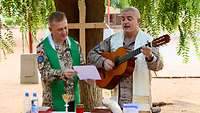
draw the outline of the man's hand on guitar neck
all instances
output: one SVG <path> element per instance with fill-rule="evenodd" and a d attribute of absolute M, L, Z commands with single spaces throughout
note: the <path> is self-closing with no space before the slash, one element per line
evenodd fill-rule
<path fill-rule="evenodd" d="M 114 64 L 111 60 L 107 59 L 105 61 L 104 59 L 103 66 L 106 71 L 112 70 L 114 66 Z"/>
<path fill-rule="evenodd" d="M 143 47 L 141 50 L 141 52 L 145 55 L 146 59 L 146 60 L 150 62 L 151 61 L 153 61 L 153 57 L 152 50 L 150 47 Z"/>

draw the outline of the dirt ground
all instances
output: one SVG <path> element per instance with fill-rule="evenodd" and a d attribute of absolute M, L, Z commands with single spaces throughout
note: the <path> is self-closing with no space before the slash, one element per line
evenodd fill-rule
<path fill-rule="evenodd" d="M 152 94 L 153 102 L 161 102 L 170 103 L 172 104 L 161 107 L 162 110 L 161 113 L 200 113 L 200 78 L 193 78 L 171 79 L 155 78 L 153 79 L 152 80 Z M 22 53 L 21 44 L 21 35 L 18 30 L 13 30 L 16 38 L 17 44 L 17 46 L 14 54 L 8 55 L 6 59 L 1 60 L 0 65 L 1 78 L 0 81 L 0 101 L 1 99 L 0 108 L 0 113 L 21 113 L 22 111 L 22 107 L 24 91 L 28 91 L 32 93 L 33 91 L 38 92 L 39 96 L 39 100 L 41 104 L 41 95 L 42 89 L 41 84 L 20 84 L 20 54 Z M 40 36 L 44 36 L 44 34 L 40 32 Z M 162 70 L 166 70 L 165 68 Z M 3 56 L 0 57 L 3 58 Z"/>

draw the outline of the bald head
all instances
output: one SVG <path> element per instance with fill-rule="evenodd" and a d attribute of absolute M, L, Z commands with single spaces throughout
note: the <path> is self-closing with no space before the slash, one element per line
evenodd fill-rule
<path fill-rule="evenodd" d="M 126 9 L 122 10 L 121 15 L 121 22 L 124 33 L 126 36 L 126 37 L 131 38 L 135 38 L 139 30 L 140 20 L 140 13 L 138 9 L 134 7 L 129 7 L 131 8 L 124 8 Z"/>
<path fill-rule="evenodd" d="M 138 19 L 140 19 L 140 13 L 138 9 L 134 7 L 128 7 L 130 8 L 126 8 L 121 11 L 121 14 L 125 12 L 132 12 L 135 18 L 136 17 Z"/>

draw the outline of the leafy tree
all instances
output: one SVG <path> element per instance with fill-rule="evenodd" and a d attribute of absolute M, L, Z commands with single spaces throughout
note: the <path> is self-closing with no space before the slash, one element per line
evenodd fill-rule
<path fill-rule="evenodd" d="M 0 17 L 0 50 L 4 51 L 3 52 L 4 58 L 6 58 L 6 55 L 9 54 L 13 53 L 14 51 L 13 50 L 16 44 L 14 40 L 14 39 L 13 35 L 11 31 L 7 26 L 5 23 L 4 25 L 2 21 Z M 2 30 L 3 28 L 6 29 L 4 34 L 2 36 Z"/>
<path fill-rule="evenodd" d="M 179 46 L 177 49 L 177 54 L 183 56 L 185 62 L 189 62 L 189 54 L 190 46 L 193 45 L 197 54 L 200 60 L 200 50 L 199 46 L 200 40 L 199 36 L 197 35 L 200 30 L 200 0 L 111 0 L 111 6 L 116 7 L 121 9 L 128 6 L 132 6 L 136 7 L 140 10 L 141 14 L 141 23 L 142 28 L 145 28 L 148 32 L 156 37 L 162 31 L 171 33 L 179 31 L 180 35 L 179 42 Z M 7 16 L 11 17 L 16 18 L 16 23 L 20 24 L 20 29 L 23 33 L 22 37 L 27 37 L 26 35 L 28 31 L 32 33 L 35 38 L 36 31 L 39 27 L 43 27 L 47 23 L 46 18 L 51 12 L 55 10 L 54 1 L 52 0 L 40 0 L 42 1 L 36 0 L 1 0 L 0 5 L 0 12 L 3 16 Z M 107 0 L 105 0 L 105 4 L 107 4 Z"/>
<path fill-rule="evenodd" d="M 6 54 L 9 54 L 14 52 L 13 49 L 15 47 L 16 43 L 15 43 L 13 35 L 11 31 L 7 25 L 2 21 L 2 14 L 1 16 L 2 10 L 2 6 L 0 2 L 0 51 L 3 51 L 4 58 L 6 58 Z M 2 36 L 2 32 L 3 30 L 1 29 L 5 29 L 5 32 Z M 0 58 L 1 61 L 1 57 Z M 1 56 L 1 53 L 0 55 Z"/>
<path fill-rule="evenodd" d="M 141 15 L 141 27 L 146 29 L 148 32 L 156 37 L 159 35 L 160 31 L 162 31 L 172 33 L 179 31 L 180 36 L 179 41 L 179 46 L 177 49 L 177 54 L 184 57 L 184 62 L 188 62 L 189 60 L 189 53 L 190 47 L 192 44 L 195 48 L 196 53 L 199 59 L 200 59 L 200 46 L 199 48 L 200 41 L 200 37 L 197 35 L 200 31 L 200 1 L 198 0 L 111 0 L 111 4 L 112 2 L 114 7 L 123 8 L 127 6 L 123 5 L 126 1 L 131 6 L 137 7 L 140 11 Z"/>
<path fill-rule="evenodd" d="M 129 6 L 128 1 L 129 0 L 110 0 L 111 7 L 112 6 L 120 9 L 124 9 L 122 8 Z M 107 4 L 107 0 L 106 1 L 105 3 Z"/>
<path fill-rule="evenodd" d="M 199 0 L 111 0 L 111 6 L 113 6 L 121 9 L 128 6 L 135 6 L 140 10 L 141 14 L 141 23 L 142 28 L 146 28 L 147 31 L 154 36 L 158 36 L 161 31 L 172 33 L 176 31 L 180 31 L 180 36 L 179 47 L 177 53 L 185 58 L 185 62 L 189 62 L 189 57 L 188 53 L 191 42 L 196 49 L 196 53 L 200 53 L 199 47 L 200 39 L 196 36 L 200 29 L 200 4 Z M 77 3 L 77 0 L 0 0 L 0 13 L 4 16 L 13 17 L 11 18 L 16 18 L 17 23 L 20 25 L 20 29 L 23 33 L 22 37 L 26 37 L 27 32 L 32 32 L 36 33 L 37 29 L 46 25 L 46 18 L 51 12 L 55 10 L 54 1 L 57 2 L 57 9 L 61 9 L 67 12 L 66 5 L 73 9 L 73 4 L 66 4 L 70 2 Z M 99 35 L 93 32 L 94 38 L 89 38 L 87 41 L 90 43 L 87 43 L 88 49 L 101 39 L 102 32 L 97 31 Z M 101 91 L 97 91 L 95 87 L 91 87 L 84 91 L 93 94 L 97 95 L 90 98 L 96 99 L 98 96 L 101 100 Z M 95 8 L 91 8 L 91 13 L 94 13 L 94 15 L 91 14 L 90 18 L 88 18 L 87 22 L 93 22 L 93 19 L 99 19 L 101 23 L 102 19 L 95 15 L 97 14 Z M 77 22 L 78 20 L 77 14 L 69 13 L 69 21 L 73 22 Z M 97 0 L 87 0 L 85 1 L 89 3 L 93 1 L 97 4 Z M 104 0 L 98 0 L 98 2 L 104 4 Z M 94 102 L 88 98 L 87 103 Z M 82 88 L 86 89 L 87 86 L 83 84 Z M 70 20 L 73 16 L 77 17 Z M 58 2 L 64 3 L 59 5 Z M 71 10 L 72 13 L 75 10 Z M 101 7 L 97 10 L 102 9 Z M 91 104 L 91 106 L 95 103 Z M 88 107 L 88 109 L 92 107 Z"/>
<path fill-rule="evenodd" d="M 16 19 L 16 23 L 20 26 L 20 30 L 22 33 L 22 37 L 24 40 L 27 36 L 28 31 L 29 33 L 29 35 L 33 36 L 33 37 L 36 41 L 36 36 L 35 38 L 38 29 L 45 26 L 47 22 L 47 18 L 49 14 L 53 11 L 55 11 L 54 1 L 52 0 L 1 0 L 0 5 L 1 3 L 2 8 L 1 9 L 1 14 L 6 17 L 10 17 Z"/>

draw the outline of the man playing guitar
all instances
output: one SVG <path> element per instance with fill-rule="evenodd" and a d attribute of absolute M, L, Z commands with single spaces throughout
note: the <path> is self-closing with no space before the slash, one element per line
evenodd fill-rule
<path fill-rule="evenodd" d="M 107 58 L 102 55 L 103 52 L 114 52 L 119 48 L 121 47 L 126 48 L 127 51 L 131 51 L 135 50 L 140 47 L 141 47 L 140 52 L 143 54 L 139 54 L 133 58 L 128 60 L 135 60 L 135 68 L 133 73 L 129 76 L 125 76 L 121 78 L 120 79 L 118 85 L 118 102 L 122 108 L 123 103 L 133 103 L 131 102 L 141 103 L 142 107 L 142 109 L 146 110 L 150 110 L 152 106 L 151 105 L 151 93 L 150 89 L 151 79 L 150 70 L 157 71 L 162 69 L 163 67 L 163 63 L 160 57 L 158 48 L 154 47 L 143 47 L 146 43 L 150 42 L 154 39 L 152 37 L 142 31 L 139 26 L 140 22 L 140 14 L 137 8 L 125 8 L 121 13 L 121 22 L 123 30 L 123 32 L 116 33 L 112 35 L 97 45 L 89 52 L 88 57 L 89 62 L 97 66 L 97 68 L 101 68 L 106 71 L 114 70 L 115 68 L 116 62 L 113 61 Z M 145 101 L 144 103 L 139 101 L 141 100 L 141 99 Z"/>

